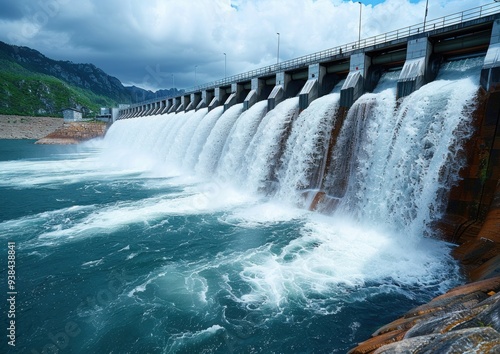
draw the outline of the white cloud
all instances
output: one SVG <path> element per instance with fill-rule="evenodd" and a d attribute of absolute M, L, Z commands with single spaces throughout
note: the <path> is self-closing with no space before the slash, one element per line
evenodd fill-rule
<path fill-rule="evenodd" d="M 0 40 L 31 47 L 52 58 L 77 62 L 91 62 L 125 83 L 134 83 L 152 88 L 168 88 L 172 86 L 172 73 L 177 87 L 189 87 L 194 84 L 194 69 L 197 65 L 197 83 L 220 79 L 224 74 L 224 52 L 227 53 L 227 74 L 232 75 L 276 63 L 278 32 L 280 33 L 280 61 L 286 60 L 357 40 L 360 8 L 358 2 L 335 0 L 155 0 L 146 2 L 137 0 L 84 0 L 77 2 L 66 0 L 50 0 L 44 3 L 34 0 L 20 0 L 16 2 L 19 11 L 14 11 L 11 0 L 0 0 L 0 8 L 3 2 L 9 1 L 9 14 L 0 15 Z M 425 1 L 389 0 L 374 6 L 365 0 L 362 9 L 362 38 L 369 37 L 423 21 Z M 428 20 L 493 2 L 489 0 L 442 0 L 430 1 Z M 153 78 L 151 71 L 161 73 Z"/>

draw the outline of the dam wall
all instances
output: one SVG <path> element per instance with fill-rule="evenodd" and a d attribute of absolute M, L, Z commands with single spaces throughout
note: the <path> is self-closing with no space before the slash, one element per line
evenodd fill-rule
<path fill-rule="evenodd" d="M 137 104 L 120 111 L 120 119 L 124 119 L 152 115 L 167 115 L 198 110 L 207 107 L 210 112 L 220 106 L 225 111 L 237 104 L 243 103 L 243 110 L 247 110 L 260 101 L 267 100 L 268 111 L 273 110 L 281 102 L 288 98 L 299 97 L 300 110 L 304 110 L 315 100 L 331 92 L 338 83 L 342 83 L 340 90 L 340 105 L 337 115 L 337 120 L 329 137 L 329 147 L 325 159 L 325 166 L 329 166 L 330 152 L 338 138 L 338 134 L 350 108 L 364 93 L 371 92 L 376 86 L 382 74 L 394 70 L 401 71 L 397 83 L 397 98 L 405 97 L 433 80 L 443 63 L 463 58 L 483 56 L 485 60 L 480 80 L 481 88 L 478 94 L 478 104 L 473 114 L 474 131 L 463 152 L 467 165 L 460 173 L 461 180 L 450 190 L 446 212 L 436 227 L 444 239 L 459 244 L 473 242 L 479 235 L 492 234 L 484 229 L 486 223 L 498 231 L 500 227 L 496 221 L 495 203 L 498 198 L 498 185 L 500 178 L 500 129 L 498 129 L 500 109 L 500 4 L 494 3 L 420 24 L 340 46 L 327 50 L 230 77 L 211 83 L 197 86 L 176 97 L 167 97 Z M 310 209 L 315 209 L 328 194 L 321 190 L 314 198 Z"/>
<path fill-rule="evenodd" d="M 347 79 L 342 88 L 342 106 L 349 108 L 356 99 L 366 92 L 371 92 L 376 85 L 381 74 L 385 71 L 397 68 L 403 68 L 398 84 L 398 97 L 404 97 L 434 78 L 441 62 L 455 57 L 479 54 L 485 54 L 490 45 L 493 22 L 500 17 L 500 4 L 494 3 L 472 9 L 372 37 L 349 43 L 323 51 L 286 61 L 191 88 L 180 96 L 159 98 L 133 105 L 120 111 L 119 119 L 157 114 L 178 113 L 208 107 L 212 109 L 218 106 L 224 106 L 226 110 L 235 104 L 245 102 L 245 110 L 258 101 L 267 99 L 269 108 L 275 107 L 281 100 L 299 95 L 301 99 L 301 109 L 306 108 L 313 100 L 326 94 L 340 81 Z M 494 69 L 490 74 L 498 76 L 498 72 Z"/>

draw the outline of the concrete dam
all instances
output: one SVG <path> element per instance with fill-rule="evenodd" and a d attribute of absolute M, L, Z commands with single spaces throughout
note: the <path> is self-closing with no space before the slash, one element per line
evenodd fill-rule
<path fill-rule="evenodd" d="M 434 235 L 464 246 L 455 255 L 471 266 L 499 264 L 498 252 L 486 258 L 470 255 L 479 248 L 500 249 L 500 128 L 500 4 L 494 3 L 312 54 L 195 87 L 176 97 L 166 97 L 140 103 L 119 111 L 119 121 L 132 121 L 121 129 L 136 129 L 143 124 L 153 124 L 151 128 L 162 127 L 164 134 L 151 149 L 159 148 L 160 140 L 176 146 L 162 148 L 166 159 L 174 159 L 196 173 L 241 181 L 240 185 L 271 196 L 290 201 L 303 207 L 327 213 L 340 209 L 357 215 L 384 218 L 398 214 L 397 207 L 405 208 L 392 224 L 401 229 L 416 227 L 417 233 Z M 437 119 L 442 119 L 443 130 L 450 119 L 463 114 L 468 123 L 460 122 L 445 135 L 444 130 L 431 138 L 423 131 L 397 142 L 405 131 L 412 133 L 418 123 L 405 126 L 404 120 L 419 103 L 432 100 L 448 101 L 431 109 L 423 106 L 424 116 L 415 115 L 416 120 L 430 119 L 422 129 L 434 130 Z M 456 103 L 451 99 L 460 93 L 441 86 L 427 86 L 437 80 L 448 80 L 452 85 L 461 85 L 462 73 L 472 70 L 478 84 L 471 95 Z M 381 126 L 393 116 L 397 118 L 389 128 L 394 145 L 376 145 L 368 152 L 365 144 L 382 144 L 368 134 L 370 129 Z M 380 116 L 380 99 L 384 88 L 392 88 L 387 116 Z M 367 210 L 362 204 L 375 206 L 381 198 L 389 200 L 386 214 Z M 387 148 L 386 161 L 377 166 L 375 149 Z M 248 129 L 239 133 L 249 135 L 237 147 L 233 146 L 239 129 Z M 367 183 L 373 173 L 386 176 L 374 186 Z M 416 152 L 402 154 L 392 162 L 398 152 L 413 144 Z M 487 267 L 472 277 L 480 280 L 493 268 Z M 431 161 L 438 153 L 446 156 L 434 168 Z M 256 144 L 267 144 L 271 147 L 262 160 L 263 149 Z M 313 148 L 300 156 L 295 151 L 302 147 L 307 150 L 310 144 Z M 432 168 L 434 174 L 426 181 L 420 178 Z M 271 138 L 264 129 L 275 129 L 280 132 Z M 259 158 L 268 165 L 250 168 Z M 450 140 L 442 149 L 438 148 L 440 138 Z M 243 119 L 253 119 L 253 124 L 242 126 Z M 359 193 L 374 193 L 372 201 Z M 381 186 L 394 183 L 393 190 Z M 371 126 L 369 120 L 377 119 L 377 124 Z M 383 131 L 372 131 L 380 137 Z M 366 159 L 360 158 L 363 154 L 372 156 Z M 390 168 L 395 180 L 386 171 Z M 422 139 L 420 146 L 414 140 Z M 366 172 L 360 171 L 366 164 Z"/>

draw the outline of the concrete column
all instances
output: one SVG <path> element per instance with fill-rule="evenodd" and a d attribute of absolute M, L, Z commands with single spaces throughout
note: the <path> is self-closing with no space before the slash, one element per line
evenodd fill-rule
<path fill-rule="evenodd" d="M 156 110 L 156 102 L 154 102 L 150 104 L 150 110 L 148 111 L 148 115 L 154 115 L 154 113 Z"/>
<path fill-rule="evenodd" d="M 349 108 L 365 91 L 364 82 L 371 64 L 371 58 L 363 53 L 352 54 L 350 58 L 350 71 L 341 89 L 340 102 L 340 106 Z"/>
<path fill-rule="evenodd" d="M 276 83 L 268 98 L 268 111 L 273 109 L 281 102 L 285 99 L 286 88 L 291 79 L 290 75 L 284 72 L 276 73 Z"/>
<path fill-rule="evenodd" d="M 166 100 L 163 100 L 159 102 L 159 107 L 156 112 L 155 114 L 159 115 L 162 114 L 162 113 L 165 108 L 166 104 Z"/>
<path fill-rule="evenodd" d="M 201 100 L 196 107 L 196 110 L 203 108 L 208 107 L 214 97 L 214 92 L 205 90 L 201 92 Z"/>
<path fill-rule="evenodd" d="M 172 99 L 167 99 L 165 103 L 165 107 L 163 109 L 160 114 L 162 114 L 162 115 L 169 112 L 170 109 L 173 103 L 172 104 Z"/>
<path fill-rule="evenodd" d="M 186 108 L 186 111 L 190 111 L 191 110 L 196 109 L 201 100 L 201 93 L 199 92 L 194 93 L 190 94 L 190 102 Z"/>
<path fill-rule="evenodd" d="M 494 90 L 499 90 L 498 86 L 500 83 L 500 19 L 494 20 L 490 43 L 487 53 L 485 57 L 484 63 L 483 67 L 481 71 L 480 83 L 483 88 L 487 91 Z"/>
<path fill-rule="evenodd" d="M 299 106 L 300 110 L 307 108 L 310 103 L 321 95 L 320 89 L 321 89 L 324 77 L 326 73 L 326 68 L 317 63 L 309 66 L 308 71 L 308 79 L 306 83 L 302 89 L 299 94 Z"/>
<path fill-rule="evenodd" d="M 159 101 L 154 103 L 154 108 L 152 112 L 152 115 L 156 115 L 160 109 L 161 105 L 161 101 Z"/>
<path fill-rule="evenodd" d="M 219 87 L 218 87 L 214 89 L 214 97 L 208 106 L 208 110 L 210 111 L 214 108 L 220 105 L 221 101 L 222 103 L 225 98 L 225 94 L 226 96 L 225 90 Z"/>
<path fill-rule="evenodd" d="M 178 113 L 182 111 L 185 111 L 188 106 L 190 102 L 190 95 L 185 95 L 187 96 L 181 96 L 180 99 L 181 102 L 178 108 L 177 107 L 176 113 Z"/>
<path fill-rule="evenodd" d="M 427 37 L 424 37 L 408 41 L 406 60 L 398 80 L 397 87 L 397 97 L 404 97 L 419 89 L 422 86 L 427 83 L 427 73 L 430 56 L 432 52 L 432 44 L 429 42 Z"/>
<path fill-rule="evenodd" d="M 172 98 L 172 105 L 168 111 L 168 113 L 176 112 L 181 103 L 180 100 L 181 100 L 180 97 L 174 97 L 176 98 Z"/>
<path fill-rule="evenodd" d="M 254 78 L 252 79 L 251 80 L 251 90 L 248 94 L 244 100 L 243 105 L 243 110 L 247 110 L 248 109 L 257 102 L 261 100 L 262 90 L 265 84 L 264 80 L 258 78 Z"/>
<path fill-rule="evenodd" d="M 231 93 L 224 103 L 224 111 L 225 111 L 235 104 L 236 104 L 238 98 L 241 94 L 243 90 L 243 86 L 240 84 L 236 83 L 232 83 L 231 86 Z"/>

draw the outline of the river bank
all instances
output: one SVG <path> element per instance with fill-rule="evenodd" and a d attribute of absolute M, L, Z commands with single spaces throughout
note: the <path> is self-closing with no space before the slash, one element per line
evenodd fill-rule
<path fill-rule="evenodd" d="M 107 129 L 107 124 L 100 122 L 64 122 L 63 118 L 45 117 L 19 116 L 6 115 L 0 115 L 0 139 L 38 139 L 37 144 L 76 144 L 91 139 L 104 136 Z"/>
<path fill-rule="evenodd" d="M 500 182 L 496 189 L 490 209 L 476 236 L 462 243 L 452 251 L 453 256 L 460 261 L 469 280 L 467 284 L 455 288 L 425 304 L 411 310 L 373 333 L 372 337 L 361 343 L 348 353 L 353 354 L 375 354 L 406 353 L 410 354 L 427 353 L 452 353 L 471 352 L 488 354 L 487 353 L 500 353 Z"/>
<path fill-rule="evenodd" d="M 0 139 L 41 139 L 64 125 L 63 118 L 45 117 L 21 116 L 7 115 L 0 115 Z"/>

